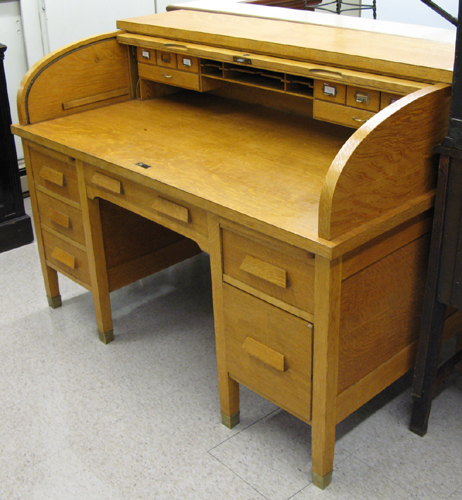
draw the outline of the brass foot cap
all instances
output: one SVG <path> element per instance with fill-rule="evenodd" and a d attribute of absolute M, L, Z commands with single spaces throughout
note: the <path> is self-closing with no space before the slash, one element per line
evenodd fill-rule
<path fill-rule="evenodd" d="M 114 339 L 114 334 L 113 330 L 103 333 L 102 332 L 98 330 L 99 338 L 99 339 L 102 343 L 107 344 L 113 341 Z"/>
<path fill-rule="evenodd" d="M 313 484 L 321 489 L 323 489 L 327 488 L 330 484 L 332 480 L 332 471 L 328 473 L 328 474 L 324 476 L 320 476 L 320 475 L 313 471 L 312 472 L 312 480 Z"/>
<path fill-rule="evenodd" d="M 60 295 L 55 296 L 57 297 L 51 297 L 47 296 L 49 306 L 54 309 L 59 307 L 62 306 L 62 300 Z"/>
<path fill-rule="evenodd" d="M 226 415 L 225 413 L 221 412 L 222 424 L 231 429 L 237 425 L 240 421 L 240 411 L 235 414 L 231 416 Z"/>

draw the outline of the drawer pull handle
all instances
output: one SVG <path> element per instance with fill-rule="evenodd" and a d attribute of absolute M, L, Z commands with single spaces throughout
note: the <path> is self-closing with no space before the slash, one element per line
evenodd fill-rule
<path fill-rule="evenodd" d="M 90 181 L 95 185 L 102 188 L 117 194 L 123 194 L 122 184 L 119 180 L 108 177 L 99 173 L 95 173 Z"/>
<path fill-rule="evenodd" d="M 366 119 L 361 119 L 353 116 L 352 118 L 354 122 L 355 121 L 358 122 L 363 123 L 367 121 Z"/>
<path fill-rule="evenodd" d="M 169 75 L 164 73 L 162 73 L 162 76 L 167 79 L 169 79 L 173 78 L 173 75 Z"/>
<path fill-rule="evenodd" d="M 48 213 L 48 218 L 53 222 L 57 224 L 62 227 L 69 229 L 71 228 L 71 220 L 69 216 L 52 208 L 49 208 Z"/>
<path fill-rule="evenodd" d="M 164 43 L 164 47 L 169 49 L 171 48 L 183 50 L 188 50 L 188 48 L 186 46 L 174 43 Z"/>
<path fill-rule="evenodd" d="M 250 355 L 255 358 L 269 366 L 279 371 L 284 372 L 286 368 L 285 365 L 285 356 L 282 354 L 270 348 L 250 337 L 247 337 L 244 342 L 242 346 L 245 351 Z"/>
<path fill-rule="evenodd" d="M 271 264 L 251 256 L 247 254 L 240 266 L 240 269 L 255 276 L 265 280 L 282 288 L 287 288 L 287 274 L 286 270 L 275 266 Z"/>
<path fill-rule="evenodd" d="M 176 204 L 168 200 L 161 198 L 157 198 L 152 205 L 153 209 L 180 221 L 188 223 L 190 220 L 189 208 L 184 207 Z"/>
<path fill-rule="evenodd" d="M 65 184 L 65 178 L 63 173 L 61 172 L 45 166 L 41 169 L 40 173 L 40 177 L 41 177 L 45 180 L 50 182 L 58 186 L 63 187 Z"/>
<path fill-rule="evenodd" d="M 361 92 L 357 91 L 355 94 L 355 100 L 357 103 L 369 105 L 370 103 L 370 94 L 365 92 Z"/>
<path fill-rule="evenodd" d="M 55 247 L 52 252 L 51 257 L 63 264 L 72 269 L 76 269 L 76 260 L 75 256 L 72 255 L 58 247 Z"/>
<path fill-rule="evenodd" d="M 334 71 L 325 69 L 319 69 L 314 68 L 309 70 L 309 72 L 313 74 L 326 75 L 330 77 L 337 77 L 342 78 L 343 76 L 343 74 L 342 73 L 338 71 Z"/>

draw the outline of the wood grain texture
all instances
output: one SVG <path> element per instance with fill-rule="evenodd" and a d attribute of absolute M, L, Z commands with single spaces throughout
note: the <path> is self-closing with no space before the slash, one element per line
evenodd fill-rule
<path fill-rule="evenodd" d="M 242 262 L 240 266 L 241 270 L 251 274 L 283 288 L 287 288 L 287 274 L 286 270 L 273 265 L 249 255 L 247 255 Z"/>
<path fill-rule="evenodd" d="M 227 355 L 225 332 L 225 319 L 223 289 L 222 245 L 221 232 L 219 219 L 215 214 L 208 213 L 208 231 L 210 242 L 210 255 L 212 286 L 216 352 L 217 362 L 218 381 L 220 400 L 220 405 L 222 414 L 230 418 L 239 414 L 240 397 L 239 388 L 239 383 L 231 377 L 229 373 L 226 359 Z"/>
<path fill-rule="evenodd" d="M 418 336 L 425 283 L 425 274 L 428 255 L 429 235 L 427 234 L 411 242 L 348 278 L 342 283 L 341 326 L 338 393 L 342 392 L 376 369 L 415 342 Z M 394 382 L 392 377 L 388 383 Z"/>
<path fill-rule="evenodd" d="M 306 60 L 337 66 L 368 70 L 372 67 L 378 73 L 429 81 L 451 83 L 454 58 L 454 45 L 398 36 L 317 25 L 203 12 L 179 11 L 145 16 L 117 21 L 117 27 L 132 33 L 162 37 L 184 42 L 203 43 L 207 45 L 223 47 L 232 47 L 241 51 L 280 56 L 291 59 Z"/>
<path fill-rule="evenodd" d="M 270 348 L 250 337 L 247 337 L 244 342 L 242 346 L 243 350 L 247 352 L 250 355 L 261 361 L 271 367 L 281 372 L 285 371 L 285 359 L 284 355 Z"/>
<path fill-rule="evenodd" d="M 343 146 L 333 162 L 325 180 L 321 193 L 319 213 L 319 236 L 331 240 L 378 217 L 391 210 L 433 189 L 436 181 L 435 158 L 432 148 L 444 138 L 447 129 L 450 95 L 450 88 L 443 85 L 436 85 L 416 92 L 401 99 L 380 112 L 359 129 Z"/>
<path fill-rule="evenodd" d="M 310 324 L 296 317 L 229 285 L 223 284 L 224 303 L 224 329 L 226 337 L 226 365 L 231 377 L 308 423 L 311 419 L 311 377 L 312 331 Z M 254 340 L 251 354 L 245 347 L 248 337 Z M 280 369 L 282 360 L 280 356 L 284 356 L 284 370 Z M 257 352 L 255 342 L 260 344 Z"/>
<path fill-rule="evenodd" d="M 34 65 L 25 76 L 18 91 L 18 112 L 21 125 L 34 123 L 96 107 L 129 99 L 130 77 L 127 48 L 117 43 L 115 32 L 86 39 L 64 47 L 52 53 Z"/>
<path fill-rule="evenodd" d="M 223 266 L 225 274 L 280 300 L 303 310 L 309 313 L 313 313 L 314 277 L 314 260 L 312 255 L 289 245 L 284 245 L 282 249 L 258 239 L 258 235 L 254 234 L 252 238 L 224 229 L 222 233 L 223 245 Z"/>
<path fill-rule="evenodd" d="M 312 421 L 312 471 L 323 479 L 332 471 L 333 466 L 337 417 L 337 407 L 336 402 L 338 378 L 339 351 L 340 310 L 342 263 L 340 258 L 333 261 L 316 256 L 315 263 L 315 305 L 314 314 L 315 320 L 313 342 L 313 398 Z"/>
<path fill-rule="evenodd" d="M 194 196 L 195 201 L 213 205 L 213 210 L 230 208 L 235 214 L 241 214 L 292 234 L 317 239 L 319 195 L 327 171 L 338 150 L 353 131 L 331 124 L 318 122 L 309 118 L 214 96 L 185 91 L 167 97 L 145 101 L 130 101 L 15 129 L 19 132 L 59 144 L 59 148 L 104 168 L 109 176 L 109 170 L 120 168 L 126 177 L 135 176 L 138 185 L 156 181 L 164 189 L 175 190 L 175 197 Z M 146 170 L 137 165 L 140 161 L 152 167 Z"/>

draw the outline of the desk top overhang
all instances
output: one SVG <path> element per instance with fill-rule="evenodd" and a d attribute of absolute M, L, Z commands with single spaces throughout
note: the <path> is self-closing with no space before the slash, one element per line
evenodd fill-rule
<path fill-rule="evenodd" d="M 403 78 L 415 79 L 419 81 L 451 83 L 455 49 L 453 43 L 361 30 L 335 26 L 322 25 L 323 13 L 312 19 L 320 22 L 300 23 L 283 20 L 249 17 L 239 15 L 187 10 L 178 10 L 170 12 L 121 20 L 117 22 L 117 27 L 130 33 L 171 39 L 177 42 L 196 43 L 217 47 L 228 47 L 232 46 L 234 50 L 295 60 L 315 62 L 337 67 L 361 70 Z"/>

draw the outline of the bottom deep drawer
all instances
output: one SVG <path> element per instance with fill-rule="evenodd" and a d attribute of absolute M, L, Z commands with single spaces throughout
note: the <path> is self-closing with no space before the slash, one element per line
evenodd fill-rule
<path fill-rule="evenodd" d="M 312 325 L 307 322 L 229 285 L 224 284 L 224 310 L 227 370 L 232 378 L 253 390 L 306 422 L 311 421 Z"/>
<path fill-rule="evenodd" d="M 87 255 L 85 251 L 43 230 L 42 233 L 46 260 L 56 268 L 73 277 L 85 284 L 90 285 L 90 280 Z"/>

